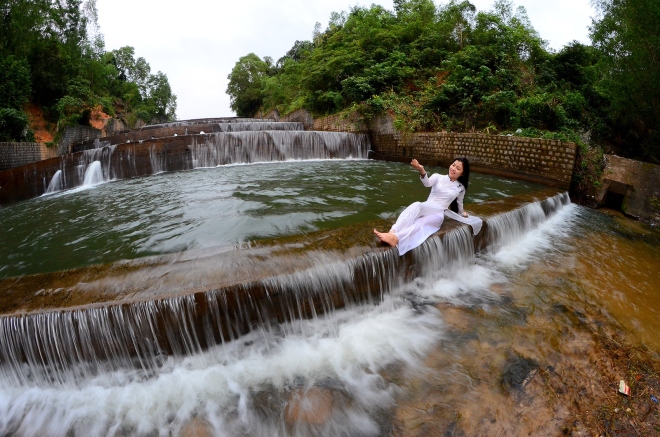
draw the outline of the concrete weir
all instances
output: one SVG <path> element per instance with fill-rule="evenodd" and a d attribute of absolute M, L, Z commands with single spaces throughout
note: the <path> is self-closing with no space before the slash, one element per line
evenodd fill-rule
<path fill-rule="evenodd" d="M 486 218 L 483 231 L 475 238 L 467 225 L 446 220 L 441 231 L 418 248 L 399 258 L 397 249 L 382 246 L 372 234 L 373 227 L 386 228 L 391 224 L 385 221 L 370 222 L 339 229 L 252 243 L 249 247 L 187 252 L 180 254 L 1 280 L 0 287 L 4 291 L 0 297 L 0 373 L 18 386 L 27 383 L 46 385 L 66 381 L 73 367 L 88 375 L 128 367 L 148 369 L 158 366 L 162 355 L 187 356 L 217 344 L 229 342 L 258 327 L 277 327 L 281 322 L 315 317 L 346 306 L 366 302 L 376 303 L 403 283 L 429 270 L 445 267 L 461 257 L 474 257 L 474 253 L 496 247 L 511 231 L 528 232 L 570 202 L 567 194 L 554 188 L 535 193 L 474 205 L 470 212 Z"/>
<path fill-rule="evenodd" d="M 166 171 L 178 171 L 229 164 L 300 159 L 367 158 L 369 147 L 368 136 L 361 134 L 288 130 L 255 130 L 249 131 L 207 133 L 201 130 L 198 134 L 154 138 L 142 141 L 107 145 L 99 144 L 100 147 L 41 161 L 0 172 L 0 205 L 36 197 L 50 191 L 48 186 L 57 179 L 59 189 L 69 189 L 82 185 L 87 171 L 94 162 L 99 162 L 104 181 L 150 175 Z"/>
<path fill-rule="evenodd" d="M 396 249 L 383 246 L 373 234 L 373 228 L 387 229 L 392 223 L 382 220 L 335 229 L 220 248 L 202 249 L 36 275 L 0 279 L 0 374 L 8 384 L 16 387 L 57 385 L 123 369 L 137 369 L 150 374 L 162 365 L 163 357 L 188 358 L 257 330 L 282 330 L 286 322 L 319 317 L 345 307 L 366 303 L 379 304 L 386 295 L 401 294 L 405 284 L 432 271 L 445 268 L 505 243 L 512 233 L 525 234 L 570 202 L 567 194 L 555 188 L 470 206 L 469 211 L 486 219 L 482 232 L 475 238 L 469 227 L 446 219 L 441 231 L 401 258 Z M 366 134 L 301 130 L 301 124 L 247 119 L 200 119 L 152 126 L 77 145 L 78 152 L 0 172 L 0 205 L 52 192 L 105 181 L 226 164 L 292 160 L 368 158 L 371 142 Z M 414 306 L 425 304 L 403 294 Z"/>

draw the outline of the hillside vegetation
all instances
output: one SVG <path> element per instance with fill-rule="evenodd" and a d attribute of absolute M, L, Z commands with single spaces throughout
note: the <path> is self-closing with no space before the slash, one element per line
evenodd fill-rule
<path fill-rule="evenodd" d="M 60 132 L 67 126 L 74 124 L 89 124 L 91 113 L 100 111 L 121 118 L 131 127 L 138 118 L 148 122 L 160 122 L 175 119 L 176 101 L 166 75 L 160 71 L 153 75 L 145 58 L 136 58 L 134 48 L 127 46 L 110 52 L 105 51 L 103 37 L 98 26 L 95 0 L 4 0 L 0 6 L 0 141 L 29 141 L 34 139 L 26 110 L 28 104 L 39 107 L 55 131 Z"/>
<path fill-rule="evenodd" d="M 283 115 L 303 107 L 318 115 L 357 111 L 370 118 L 385 111 L 394 117 L 397 129 L 403 132 L 438 131 L 474 131 L 554 138 L 579 142 L 584 166 L 597 165 L 601 155 L 598 145 L 610 151 L 656 163 L 660 162 L 659 127 L 660 82 L 657 51 L 659 46 L 660 5 L 642 0 L 597 0 L 600 15 L 591 28 L 592 46 L 573 41 L 557 52 L 551 51 L 527 18 L 525 9 L 505 0 L 497 0 L 490 11 L 479 11 L 468 1 L 436 4 L 431 0 L 395 0 L 393 12 L 378 6 L 352 8 L 349 12 L 333 13 L 325 30 L 317 23 L 311 41 L 296 41 L 292 48 L 277 61 L 251 53 L 239 59 L 229 77 L 227 92 L 238 115 L 247 116 L 276 109 Z"/>

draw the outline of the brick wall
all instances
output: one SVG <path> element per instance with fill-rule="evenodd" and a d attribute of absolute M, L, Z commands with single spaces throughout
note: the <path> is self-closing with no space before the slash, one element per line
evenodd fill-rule
<path fill-rule="evenodd" d="M 364 133 L 369 133 L 369 127 L 364 118 L 355 113 L 348 116 L 337 115 L 333 115 L 317 119 L 314 120 L 313 126 L 313 130 L 341 132 Z"/>
<path fill-rule="evenodd" d="M 45 159 L 51 158 L 57 156 L 57 150 L 47 147 L 41 143 L 13 142 L 0 142 L 0 171 L 20 166 Z"/>
<path fill-rule="evenodd" d="M 71 153 L 71 148 L 73 144 L 84 141 L 96 139 L 100 138 L 101 134 L 101 130 L 87 126 L 77 125 L 75 126 L 71 126 L 66 128 L 61 138 L 59 145 L 59 154 L 63 155 Z"/>
<path fill-rule="evenodd" d="M 560 141 L 469 133 L 424 133 L 404 135 L 398 134 L 382 134 L 375 133 L 371 135 L 374 158 L 397 161 L 407 161 L 415 157 L 424 164 L 448 166 L 455 157 L 464 156 L 470 160 L 471 169 L 476 171 L 514 177 L 568 189 L 571 181 L 577 150 L 575 143 L 565 143 Z"/>
<path fill-rule="evenodd" d="M 386 115 L 378 117 L 367 123 L 354 114 L 350 117 L 330 116 L 314 120 L 313 127 L 317 130 L 324 130 L 354 132 L 364 132 L 366 128 L 370 134 L 372 149 L 372 158 L 377 159 L 405 162 L 415 158 L 424 164 L 448 166 L 455 157 L 464 156 L 470 160 L 471 169 L 483 173 L 487 173 L 531 181 L 566 189 L 570 187 L 578 147 L 574 143 L 540 139 L 470 133 L 450 133 L 442 132 L 407 134 L 398 133 L 394 127 L 392 118 Z"/>

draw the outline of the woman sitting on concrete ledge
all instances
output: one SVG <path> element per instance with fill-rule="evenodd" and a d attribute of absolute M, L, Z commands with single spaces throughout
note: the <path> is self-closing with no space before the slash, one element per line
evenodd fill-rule
<path fill-rule="evenodd" d="M 463 209 L 463 201 L 469 182 L 469 162 L 467 158 L 461 157 L 455 159 L 449 168 L 449 175 L 434 174 L 429 178 L 424 168 L 415 158 L 410 164 L 419 172 L 422 183 L 427 187 L 431 187 L 431 192 L 426 202 L 416 202 L 407 207 L 401 214 L 389 232 L 380 232 L 374 228 L 375 235 L 383 242 L 393 247 L 397 246 L 400 256 L 420 245 L 430 236 L 439 230 L 446 216 L 463 223 L 471 225 L 475 235 L 479 233 L 482 226 L 482 220 L 477 217 L 470 217 Z"/>

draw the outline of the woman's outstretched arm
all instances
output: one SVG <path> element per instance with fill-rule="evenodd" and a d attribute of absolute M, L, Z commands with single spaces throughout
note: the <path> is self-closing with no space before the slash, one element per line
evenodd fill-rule
<path fill-rule="evenodd" d="M 423 166 L 415 159 L 414 158 L 411 162 L 412 167 L 419 171 L 420 177 L 423 177 L 426 173 L 426 172 Z"/>

